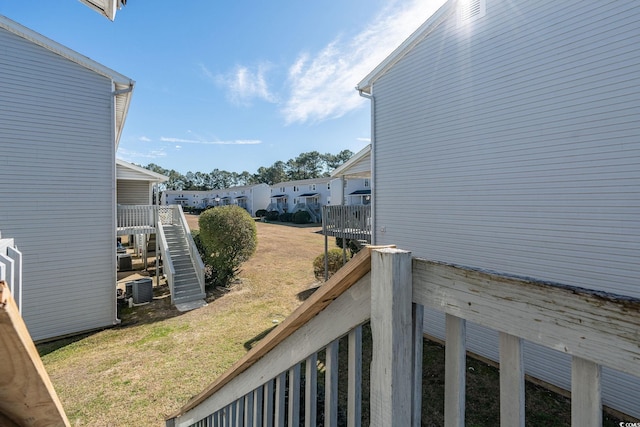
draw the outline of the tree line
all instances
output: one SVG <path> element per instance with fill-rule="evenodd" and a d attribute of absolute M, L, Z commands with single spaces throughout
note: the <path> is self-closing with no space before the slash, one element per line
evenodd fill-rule
<path fill-rule="evenodd" d="M 332 171 L 351 158 L 354 153 L 349 150 L 344 150 L 336 154 L 322 154 L 316 151 L 307 152 L 285 162 L 277 161 L 268 167 L 259 167 L 256 173 L 252 174 L 246 171 L 239 173 L 216 169 L 208 173 L 189 171 L 184 175 L 172 169 L 168 170 L 154 163 L 149 164 L 144 168 L 169 177 L 168 181 L 164 183 L 166 190 L 205 190 L 219 189 L 264 183 L 271 185 L 281 182 L 317 178 L 329 176 Z"/>

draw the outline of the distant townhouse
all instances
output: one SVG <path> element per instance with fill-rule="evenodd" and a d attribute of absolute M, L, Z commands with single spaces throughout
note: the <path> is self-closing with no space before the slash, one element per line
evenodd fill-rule
<path fill-rule="evenodd" d="M 367 205 L 371 204 L 371 146 L 370 144 L 354 155 L 346 162 L 334 170 L 331 174 L 332 179 L 331 186 L 331 199 L 334 205 Z"/>
<path fill-rule="evenodd" d="M 203 190 L 167 190 L 163 192 L 161 199 L 161 205 L 168 205 L 174 204 L 197 209 L 206 209 L 212 207 L 232 205 L 236 205 L 246 209 L 253 217 L 258 209 L 262 209 L 269 204 L 269 200 L 271 192 L 270 187 L 266 184 L 262 183 L 253 185 L 232 187 L 224 189 Z"/>
<path fill-rule="evenodd" d="M 289 212 L 294 213 L 303 210 L 309 212 L 312 222 L 320 222 L 321 218 L 321 206 L 331 204 L 331 183 L 332 179 L 329 177 L 323 177 L 304 180 L 300 180 L 277 183 L 271 186 L 271 201 L 266 208 L 267 211 L 277 211 L 281 213 Z"/>

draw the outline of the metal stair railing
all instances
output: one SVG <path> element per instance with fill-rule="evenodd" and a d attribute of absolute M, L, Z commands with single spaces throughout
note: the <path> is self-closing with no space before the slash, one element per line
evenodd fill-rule
<path fill-rule="evenodd" d="M 160 252 L 162 257 L 163 263 L 163 272 L 166 276 L 168 285 L 170 289 L 171 299 L 172 304 L 175 294 L 174 287 L 175 269 L 172 262 L 171 255 L 164 229 L 163 223 L 160 221 L 158 221 L 157 226 L 157 231 L 159 243 Z"/>

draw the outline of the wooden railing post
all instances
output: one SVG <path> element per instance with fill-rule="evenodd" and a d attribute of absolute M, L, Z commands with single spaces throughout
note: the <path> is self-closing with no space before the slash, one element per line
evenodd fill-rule
<path fill-rule="evenodd" d="M 572 427 L 583 426 L 602 426 L 601 379 L 601 366 L 593 362 L 574 356 L 572 359 L 572 380 L 571 401 L 572 414 L 571 419 Z"/>
<path fill-rule="evenodd" d="M 371 258 L 371 324 L 373 340 L 373 356 L 371 366 L 371 404 L 371 426 L 410 426 L 412 418 L 412 348 L 412 291 L 411 252 L 386 248 L 372 251 Z"/>

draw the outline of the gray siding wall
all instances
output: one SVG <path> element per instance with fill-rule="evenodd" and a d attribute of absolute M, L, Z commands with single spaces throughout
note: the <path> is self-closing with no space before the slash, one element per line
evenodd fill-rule
<path fill-rule="evenodd" d="M 0 229 L 13 238 L 24 255 L 23 316 L 33 339 L 37 340 L 110 325 L 115 320 L 115 223 L 114 219 L 115 189 L 115 152 L 113 133 L 113 99 L 109 80 L 0 28 Z"/>
<path fill-rule="evenodd" d="M 375 111 L 374 131 L 376 244 L 392 244 L 413 251 L 414 256 L 477 267 L 640 297 L 640 120 L 640 8 L 636 2 L 510 1 L 486 0 L 486 16 L 465 26 L 459 26 L 454 14 L 374 83 Z M 605 370 L 604 402 L 640 417 L 638 382 Z M 526 357 L 528 370 L 548 381 L 568 387 L 568 357 L 530 348 Z M 494 334 L 471 327 L 467 335 L 472 350 L 495 357 L 498 349 Z M 430 315 L 428 331 L 442 337 L 442 318 Z"/>
<path fill-rule="evenodd" d="M 117 180 L 117 204 L 134 205 L 152 205 L 152 195 L 151 184 L 146 181 L 120 180 Z"/>

